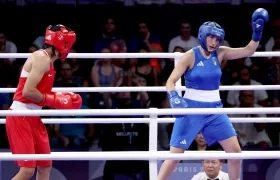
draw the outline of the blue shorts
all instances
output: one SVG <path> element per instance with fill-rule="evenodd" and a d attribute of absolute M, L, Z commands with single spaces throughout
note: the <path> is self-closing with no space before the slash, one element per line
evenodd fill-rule
<path fill-rule="evenodd" d="M 227 115 L 225 114 L 191 114 L 180 118 L 176 118 L 173 129 L 171 137 L 170 146 L 184 149 L 188 149 L 191 144 L 197 135 L 201 132 L 207 144 L 210 145 L 237 135 L 235 130 L 232 125 Z M 188 108 L 218 108 L 223 107 L 222 101 L 214 102 L 203 102 L 185 99 L 188 104 Z"/>

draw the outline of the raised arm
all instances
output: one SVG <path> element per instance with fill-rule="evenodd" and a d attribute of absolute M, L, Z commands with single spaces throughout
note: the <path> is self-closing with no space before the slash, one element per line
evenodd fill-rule
<path fill-rule="evenodd" d="M 258 9 L 253 12 L 252 17 L 252 28 L 253 30 L 252 39 L 246 47 L 238 48 L 231 48 L 223 46 L 222 45 L 219 49 L 219 56 L 226 60 L 231 60 L 243 58 L 245 57 L 252 56 L 258 47 L 259 45 L 260 40 L 261 40 L 264 27 L 264 23 L 268 21 L 269 20 L 269 16 L 267 11 L 265 9 L 261 8 Z"/>
<path fill-rule="evenodd" d="M 254 42 L 256 41 L 251 40 L 249 44 L 245 47 L 239 48 L 230 48 L 225 46 L 221 46 L 219 49 L 219 54 L 221 54 L 222 58 L 223 59 L 228 60 L 232 60 L 239 59 L 244 57 L 248 57 L 253 55 L 259 45 L 259 42 Z"/>

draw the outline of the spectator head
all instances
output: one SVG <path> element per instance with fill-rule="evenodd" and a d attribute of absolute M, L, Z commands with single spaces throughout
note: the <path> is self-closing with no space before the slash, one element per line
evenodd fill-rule
<path fill-rule="evenodd" d="M 181 36 L 183 36 L 185 38 L 189 38 L 191 34 L 191 24 L 189 22 L 185 21 L 181 23 L 180 28 L 180 32 Z"/>
<path fill-rule="evenodd" d="M 60 73 L 62 79 L 65 80 L 71 80 L 72 78 L 72 69 L 69 63 L 65 62 L 61 64 Z"/>
<path fill-rule="evenodd" d="M 127 48 L 125 42 L 122 40 L 115 40 L 117 41 L 113 41 L 110 45 L 110 49 L 112 53 L 125 53 L 127 52 Z"/>
<path fill-rule="evenodd" d="M 242 66 L 239 70 L 239 81 L 240 85 L 250 85 L 251 80 L 251 76 L 250 72 L 249 67 L 245 66 Z"/>
<path fill-rule="evenodd" d="M 110 17 L 110 18 L 105 19 L 104 25 L 105 33 L 106 33 L 110 34 L 115 32 L 116 30 L 116 23 L 114 18 Z"/>
<path fill-rule="evenodd" d="M 184 53 L 185 52 L 184 48 L 180 47 L 181 46 L 176 46 L 173 51 L 173 52 L 177 52 Z"/>
<path fill-rule="evenodd" d="M 206 146 L 206 143 L 203 137 L 202 133 L 200 133 L 196 136 L 195 140 L 197 144 L 197 145 L 202 147 Z"/>
<path fill-rule="evenodd" d="M 102 58 L 98 61 L 102 64 L 105 64 L 111 62 L 111 58 Z M 101 51 L 101 53 L 111 53 L 110 49 L 108 48 L 103 48 Z"/>
<path fill-rule="evenodd" d="M 252 90 L 242 90 L 242 92 L 241 90 L 239 94 L 240 106 L 243 107 L 253 107 L 254 105 L 254 99 L 255 99 L 254 95 L 254 91 Z"/>
<path fill-rule="evenodd" d="M 147 34 L 150 32 L 148 26 L 146 22 L 141 22 L 138 24 L 139 32 L 139 33 L 142 38 L 146 38 Z"/>
<path fill-rule="evenodd" d="M 139 58 L 137 62 L 137 66 L 141 67 L 142 66 L 149 64 L 150 64 L 150 59 L 148 58 Z M 144 49 L 140 49 L 140 51 L 138 52 L 142 53 L 146 53 L 148 52 Z"/>
<path fill-rule="evenodd" d="M 218 175 L 220 170 L 222 169 L 223 163 L 222 161 L 218 159 L 213 159 L 215 160 L 203 160 L 203 169 L 207 176 L 212 179 L 216 178 Z"/>
<path fill-rule="evenodd" d="M 78 58 L 68 58 L 66 59 L 67 61 L 68 62 L 72 65 L 76 64 L 77 62 L 78 64 Z M 76 49 L 72 48 L 70 51 L 70 53 L 77 53 Z"/>

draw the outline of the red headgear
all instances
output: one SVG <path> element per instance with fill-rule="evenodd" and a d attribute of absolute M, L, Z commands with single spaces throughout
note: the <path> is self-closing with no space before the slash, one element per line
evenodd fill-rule
<path fill-rule="evenodd" d="M 50 26 L 46 29 L 45 40 L 45 44 L 51 45 L 51 46 L 55 47 L 58 52 L 60 53 L 59 58 L 61 59 L 65 59 L 67 56 L 76 40 L 76 36 L 75 32 L 63 25 L 58 25 L 54 26 Z"/>

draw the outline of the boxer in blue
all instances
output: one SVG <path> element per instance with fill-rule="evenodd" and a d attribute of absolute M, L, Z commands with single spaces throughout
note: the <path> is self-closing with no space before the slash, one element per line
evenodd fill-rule
<path fill-rule="evenodd" d="M 232 48 L 221 46 L 220 45 L 224 39 L 225 33 L 221 26 L 214 22 L 204 22 L 199 29 L 198 36 L 200 46 L 195 47 L 185 53 L 175 67 L 166 84 L 170 105 L 173 108 L 222 108 L 223 105 L 220 99 L 219 91 L 220 79 L 222 73 L 220 67 L 222 60 L 232 60 L 250 56 L 254 54 L 262 37 L 264 23 L 268 21 L 269 17 L 268 12 L 262 8 L 258 8 L 252 15 L 252 31 L 253 29 L 252 39 L 246 47 L 240 48 Z M 198 133 L 202 133 L 208 145 L 219 142 L 226 153 L 240 153 L 241 149 L 238 142 L 235 131 L 227 115 L 225 114 L 191 114 L 189 115 L 174 115 L 176 118 L 171 138 L 170 147 L 170 153 L 183 153 L 190 145 Z M 165 180 L 169 177 L 179 161 L 175 160 L 166 160 L 162 165 L 158 176 L 158 180 Z M 231 180 L 239 180 L 241 165 L 240 160 L 228 160 L 228 173 Z M 175 89 L 175 84 L 184 73 L 187 89 L 183 98 L 179 96 Z M 238 23 L 233 22 L 232 26 L 239 26 Z"/>

